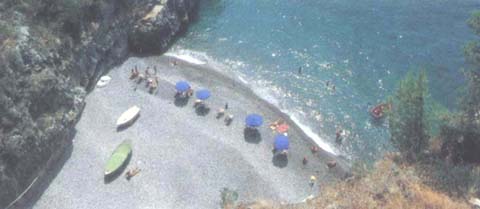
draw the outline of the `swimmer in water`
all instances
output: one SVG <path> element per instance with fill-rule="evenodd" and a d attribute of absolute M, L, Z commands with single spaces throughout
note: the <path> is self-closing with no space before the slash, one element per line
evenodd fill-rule
<path fill-rule="evenodd" d="M 342 133 L 343 131 L 340 129 L 336 131 L 336 137 L 335 142 L 340 145 L 340 143 L 341 145 L 343 140 Z"/>
<path fill-rule="evenodd" d="M 298 69 L 298 74 L 301 75 L 302 75 L 302 69 L 301 65 Z"/>

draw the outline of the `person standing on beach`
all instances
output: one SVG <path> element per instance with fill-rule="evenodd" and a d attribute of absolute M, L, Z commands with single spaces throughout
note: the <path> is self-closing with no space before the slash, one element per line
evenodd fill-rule
<path fill-rule="evenodd" d="M 302 69 L 301 65 L 298 69 L 298 74 L 301 75 L 302 75 Z"/>
<path fill-rule="evenodd" d="M 226 102 L 224 108 L 226 111 L 228 108 L 228 102 Z"/>
<path fill-rule="evenodd" d="M 317 179 L 315 175 L 312 175 L 310 178 L 310 182 L 309 183 L 312 188 L 315 184 Z"/>

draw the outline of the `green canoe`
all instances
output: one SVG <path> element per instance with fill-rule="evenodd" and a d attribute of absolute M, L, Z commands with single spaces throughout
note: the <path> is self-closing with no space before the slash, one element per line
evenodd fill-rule
<path fill-rule="evenodd" d="M 109 175 L 113 173 L 119 169 L 125 162 L 128 158 L 132 150 L 131 141 L 129 140 L 124 140 L 114 151 L 111 156 L 108 160 L 105 167 L 105 175 Z"/>

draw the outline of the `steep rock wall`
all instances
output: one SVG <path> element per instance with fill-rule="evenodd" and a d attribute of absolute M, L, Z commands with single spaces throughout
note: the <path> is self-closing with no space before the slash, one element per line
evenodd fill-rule
<path fill-rule="evenodd" d="M 89 90 L 91 90 L 100 76 L 113 66 L 122 62 L 131 53 L 157 53 L 165 51 L 175 37 L 188 23 L 196 8 L 197 0 L 26 0 L 22 1 L 6 0 L 0 3 L 0 189 L 0 208 L 6 207 L 28 187 L 33 180 L 43 173 L 48 164 L 52 164 L 70 143 L 75 132 L 74 126 L 78 120 L 85 104 L 84 99 Z"/>

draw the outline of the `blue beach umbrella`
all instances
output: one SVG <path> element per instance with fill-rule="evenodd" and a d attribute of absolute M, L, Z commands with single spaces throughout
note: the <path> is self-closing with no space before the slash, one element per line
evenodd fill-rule
<path fill-rule="evenodd" d="M 200 90 L 196 92 L 196 97 L 201 100 L 205 100 L 209 98 L 211 94 L 209 90 L 205 89 L 201 90 Z"/>
<path fill-rule="evenodd" d="M 177 82 L 175 86 L 176 90 L 180 92 L 184 92 L 187 91 L 190 87 L 190 85 L 185 81 L 181 81 Z"/>
<path fill-rule="evenodd" d="M 279 134 L 275 136 L 274 146 L 276 150 L 282 151 L 283 150 L 288 150 L 289 146 L 289 138 L 286 136 L 282 134 Z"/>
<path fill-rule="evenodd" d="M 262 125 L 263 124 L 263 120 L 262 116 L 261 116 L 257 114 L 248 114 L 245 120 L 246 125 L 252 127 L 257 127 Z"/>

